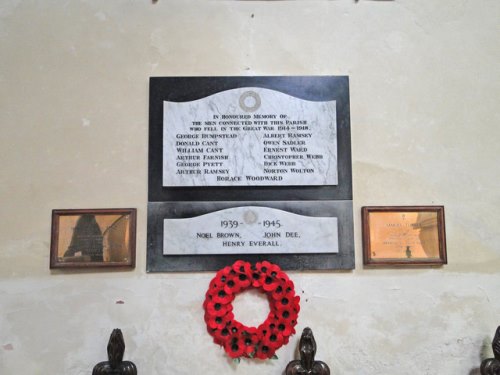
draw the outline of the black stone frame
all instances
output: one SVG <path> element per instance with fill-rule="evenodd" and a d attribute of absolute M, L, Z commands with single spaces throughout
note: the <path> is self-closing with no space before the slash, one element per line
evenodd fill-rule
<path fill-rule="evenodd" d="M 352 207 L 352 170 L 350 132 L 349 81 L 347 76 L 264 76 L 260 77 L 150 77 L 148 201 L 147 248 L 147 272 L 182 271 L 206 271 L 219 269 L 238 259 L 250 261 L 268 260 L 279 265 L 285 270 L 326 269 L 354 269 L 354 249 Z M 313 101 L 325 101 L 336 100 L 337 124 L 338 185 L 318 186 L 234 186 L 162 187 L 163 101 L 179 102 L 196 100 L 219 92 L 242 87 L 260 87 L 274 90 L 303 99 Z M 298 254 L 206 255 L 163 255 L 163 219 L 169 217 L 184 217 L 195 216 L 192 212 L 188 215 L 185 210 L 175 210 L 175 202 L 222 202 L 227 206 L 237 207 L 239 202 L 252 202 L 260 206 L 274 201 L 328 201 L 330 207 L 339 206 L 331 210 L 339 219 L 339 253 L 323 254 L 314 253 Z"/>

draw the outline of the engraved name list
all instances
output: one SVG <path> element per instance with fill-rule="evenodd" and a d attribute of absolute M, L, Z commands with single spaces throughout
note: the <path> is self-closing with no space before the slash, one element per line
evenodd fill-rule
<path fill-rule="evenodd" d="M 164 102 L 164 153 L 163 186 L 174 186 L 303 185 L 333 185 L 337 184 L 336 123 L 335 101 L 323 102 L 306 101 L 275 91 L 256 88 L 225 91 L 199 100 L 185 103 Z"/>

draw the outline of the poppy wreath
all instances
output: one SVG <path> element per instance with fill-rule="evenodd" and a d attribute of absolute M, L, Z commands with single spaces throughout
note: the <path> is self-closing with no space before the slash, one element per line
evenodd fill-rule
<path fill-rule="evenodd" d="M 290 336 L 294 334 L 300 307 L 300 297 L 295 295 L 294 285 L 286 273 L 281 270 L 279 266 L 266 261 L 258 262 L 254 265 L 238 259 L 233 265 L 220 269 L 210 283 L 203 306 L 205 311 L 204 317 L 208 331 L 216 344 L 223 346 L 226 352 L 231 358 L 238 359 L 242 357 L 265 359 L 276 358 L 275 353 L 280 347 L 288 343 Z M 255 288 L 267 295 L 270 309 L 267 319 L 257 327 L 248 327 L 234 319 L 232 302 L 237 294 L 251 288 Z"/>

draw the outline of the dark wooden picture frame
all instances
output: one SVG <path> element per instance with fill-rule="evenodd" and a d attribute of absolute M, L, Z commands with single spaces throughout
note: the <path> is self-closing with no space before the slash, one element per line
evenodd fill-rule
<path fill-rule="evenodd" d="M 444 206 L 371 206 L 362 208 L 363 261 L 365 266 L 439 266 L 447 263 Z"/>
<path fill-rule="evenodd" d="M 136 208 L 126 208 L 124 209 L 57 209 L 52 211 L 52 221 L 50 259 L 50 268 L 82 268 L 105 267 L 121 267 L 134 268 L 136 256 Z"/>

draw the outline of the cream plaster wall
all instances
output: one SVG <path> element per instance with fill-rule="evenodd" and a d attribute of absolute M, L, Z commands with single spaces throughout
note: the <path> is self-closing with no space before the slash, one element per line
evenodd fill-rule
<path fill-rule="evenodd" d="M 0 374 L 89 374 L 94 364 L 106 358 L 105 347 L 112 328 L 121 327 L 127 344 L 126 357 L 137 364 L 140 374 L 280 374 L 292 356 L 298 336 L 278 353 L 278 361 L 230 363 L 205 332 L 201 304 L 211 273 L 145 274 L 147 178 L 148 80 L 149 76 L 192 75 L 350 75 L 356 252 L 356 271 L 344 273 L 290 273 L 303 299 L 298 329 L 311 325 L 319 346 L 317 357 L 330 364 L 333 374 L 399 375 L 404 374 L 475 374 L 482 358 L 492 353 L 489 344 L 500 319 L 500 233 L 499 116 L 500 4 L 499 0 L 291 1 L 264 2 L 237 1 L 121 0 L 111 1 L 1 0 L 0 5 L 0 197 Z M 129 272 L 49 272 L 50 215 L 53 208 L 130 207 L 138 207 L 137 269 Z M 359 208 L 364 205 L 398 205 L 445 204 L 449 265 L 439 269 L 407 270 L 363 270 Z"/>

